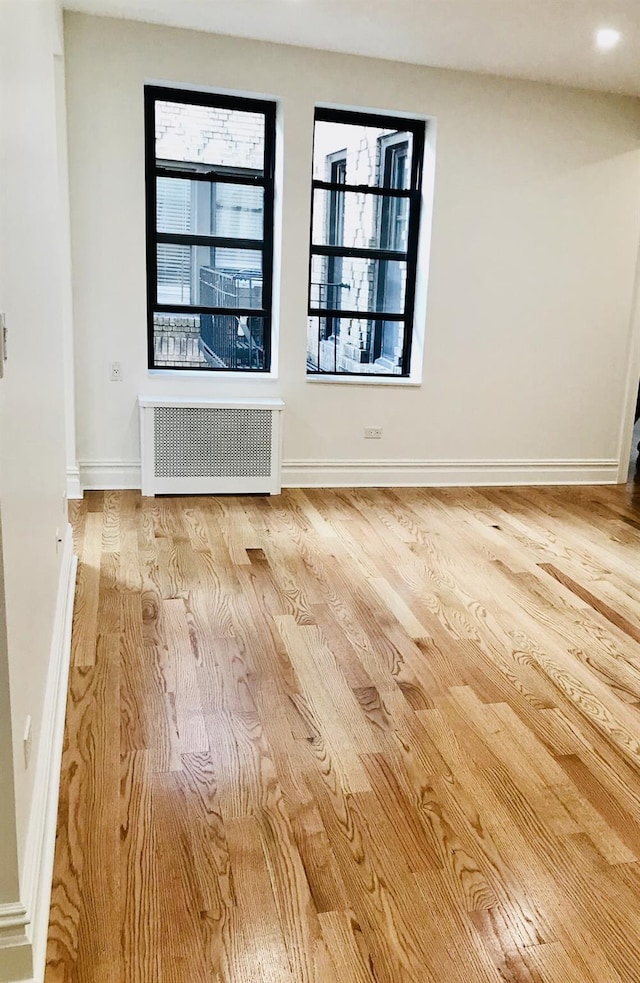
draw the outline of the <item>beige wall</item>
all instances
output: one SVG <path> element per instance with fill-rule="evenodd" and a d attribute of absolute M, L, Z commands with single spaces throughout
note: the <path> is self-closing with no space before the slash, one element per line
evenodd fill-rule
<path fill-rule="evenodd" d="M 640 226 L 640 107 L 638 101 L 538 84 L 509 81 L 73 14 L 66 18 L 78 420 L 78 457 L 89 461 L 136 462 L 139 456 L 136 403 L 138 393 L 275 394 L 286 399 L 284 459 L 314 460 L 523 461 L 614 460 L 619 452 L 633 287 Z M 146 368 L 143 83 L 157 80 L 272 96 L 280 102 L 280 148 L 283 152 L 279 370 L 277 381 L 150 377 Z M 427 116 L 437 119 L 436 184 L 423 383 L 419 388 L 325 385 L 305 381 L 305 352 L 312 125 L 314 103 L 360 106 Z M 364 443 L 362 430 L 369 425 L 384 427 L 384 440 Z M 124 382 L 108 382 L 108 362 L 123 362 Z"/>
<path fill-rule="evenodd" d="M 15 821 L 20 868 L 24 867 L 25 841 L 28 827 L 59 577 L 59 556 L 56 546 L 56 531 L 66 527 L 65 484 L 62 285 L 65 273 L 60 247 L 61 224 L 55 106 L 54 59 L 61 56 L 61 29 L 54 0 L 5 0 L 0 6 L 0 151 L 0 310 L 6 311 L 9 334 L 9 357 L 0 387 L 0 506 L 2 521 L 13 767 L 15 779 Z M 26 717 L 32 716 L 32 754 L 29 769 L 25 767 L 22 744 Z M 6 686 L 5 670 L 0 668 L 0 686 Z M 0 885 L 7 869 L 0 862 Z M 3 788 L 2 808 L 10 798 Z M 0 641 L 0 659 L 7 658 Z M 7 752 L 6 744 L 0 747 L 0 757 Z M 2 730 L 0 744 L 8 738 Z"/>

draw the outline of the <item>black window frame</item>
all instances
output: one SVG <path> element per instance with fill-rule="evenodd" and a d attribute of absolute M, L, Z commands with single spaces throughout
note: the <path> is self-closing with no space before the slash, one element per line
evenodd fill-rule
<path fill-rule="evenodd" d="M 147 309 L 148 368 L 155 371 L 188 372 L 201 371 L 217 373 L 242 372 L 250 375 L 267 373 L 271 371 L 272 337 L 275 154 L 277 104 L 273 101 L 157 85 L 144 85 Z M 167 102 L 256 113 L 264 115 L 264 157 L 262 174 L 249 174 L 243 169 L 213 165 L 193 165 L 194 169 L 188 170 L 188 162 L 158 163 L 156 156 L 155 106 L 157 102 Z M 203 245 L 213 248 L 246 248 L 262 253 L 262 308 L 247 308 L 157 303 L 158 247 L 160 243 Z M 157 181 L 159 177 L 195 181 L 205 181 L 211 184 L 238 184 L 263 188 L 263 222 L 262 239 L 247 240 L 236 237 L 205 236 L 188 233 L 162 233 L 157 231 Z M 174 365 L 170 366 L 156 365 L 154 359 L 154 318 L 156 314 L 210 315 L 261 318 L 263 326 L 263 365 L 259 368 L 248 366 L 220 367 L 206 363 L 198 367 Z"/>
<path fill-rule="evenodd" d="M 322 370 L 319 356 L 315 370 L 307 366 L 307 376 L 337 377 L 352 376 L 374 380 L 382 378 L 406 378 L 410 377 L 412 344 L 414 331 L 418 249 L 421 213 L 426 121 L 413 118 L 398 117 L 370 112 L 316 107 L 314 114 L 314 149 L 315 145 L 315 125 L 319 122 L 330 122 L 388 129 L 412 135 L 411 170 L 407 189 L 398 189 L 381 185 L 362 185 L 316 179 L 312 172 L 309 266 L 308 317 L 323 319 L 332 326 L 338 318 L 365 320 L 371 322 L 376 345 L 380 345 L 379 336 L 385 321 L 396 321 L 404 324 L 401 373 L 341 371 L 334 362 L 334 370 Z M 409 203 L 407 250 L 398 251 L 381 248 L 348 247 L 313 243 L 315 197 L 318 190 L 341 194 L 354 192 L 386 198 L 405 198 Z M 404 311 L 400 314 L 370 310 L 356 311 L 316 306 L 311 304 L 312 282 L 312 267 L 314 256 L 402 261 L 407 263 Z M 321 327 L 318 323 L 318 349 L 320 344 Z M 384 154 L 384 147 L 380 145 L 379 152 Z M 388 141 L 390 135 L 381 139 Z"/>

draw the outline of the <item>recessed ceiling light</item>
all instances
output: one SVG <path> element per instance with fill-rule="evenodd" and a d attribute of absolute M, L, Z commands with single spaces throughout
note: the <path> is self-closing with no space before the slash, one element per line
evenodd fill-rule
<path fill-rule="evenodd" d="M 617 46 L 621 40 L 622 35 L 619 30 L 612 28 L 601 28 L 596 33 L 596 44 L 599 49 L 605 51 L 611 50 Z"/>

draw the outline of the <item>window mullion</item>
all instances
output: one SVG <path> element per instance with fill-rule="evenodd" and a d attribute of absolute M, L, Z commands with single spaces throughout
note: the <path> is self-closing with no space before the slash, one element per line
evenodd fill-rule
<path fill-rule="evenodd" d="M 311 250 L 313 255 L 324 256 L 330 256 L 348 258 L 359 258 L 386 261 L 396 261 L 401 262 L 406 261 L 408 255 L 406 251 L 387 250 L 378 248 L 368 248 L 337 246 L 314 243 L 312 243 Z"/>
<path fill-rule="evenodd" d="M 321 318 L 328 317 L 336 317 L 345 319 L 382 321 L 387 320 L 396 322 L 400 322 L 406 319 L 406 312 L 383 312 L 368 310 L 363 311 L 324 307 L 310 306 L 308 309 L 308 316 Z"/>
<path fill-rule="evenodd" d="M 232 237 L 199 235 L 184 233 L 174 233 L 156 232 L 157 243 L 175 244 L 180 245 L 246 250 L 254 252 L 264 250 L 264 240 L 243 239 Z"/>
<path fill-rule="evenodd" d="M 186 315 L 195 314 L 226 315 L 231 315 L 241 317 L 247 317 L 266 318 L 268 314 L 267 308 L 229 307 L 222 306 L 188 305 L 155 303 L 153 306 L 154 312 L 162 314 L 182 314 Z"/>
<path fill-rule="evenodd" d="M 176 168 L 155 164 L 155 176 L 190 181 L 201 181 L 209 183 L 242 185 L 252 187 L 268 187 L 272 180 L 266 176 L 255 175 L 245 176 L 211 170 L 207 171 L 188 170 L 184 168 Z"/>
<path fill-rule="evenodd" d="M 313 190 L 323 190 L 348 193 L 361 193 L 367 195 L 382 197 L 401 198 L 410 198 L 413 193 L 411 189 L 398 189 L 382 186 L 349 184 L 313 179 L 312 184 Z"/>

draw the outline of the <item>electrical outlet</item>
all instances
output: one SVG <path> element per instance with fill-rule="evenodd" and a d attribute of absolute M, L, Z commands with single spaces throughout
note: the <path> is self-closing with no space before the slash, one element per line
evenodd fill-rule
<path fill-rule="evenodd" d="M 373 427 L 369 427 L 364 429 L 364 435 L 365 439 L 381 439 L 383 434 L 382 428 Z"/>
<path fill-rule="evenodd" d="M 63 540 L 62 539 L 59 528 L 57 528 L 55 533 L 56 541 L 56 553 L 58 553 Z"/>
<path fill-rule="evenodd" d="M 110 382 L 122 382 L 122 363 L 118 361 L 114 361 L 110 363 Z"/>
<path fill-rule="evenodd" d="M 31 716 L 26 717 L 23 739 L 24 764 L 26 770 L 29 766 L 32 747 L 32 720 Z"/>

